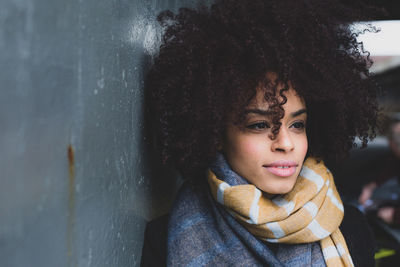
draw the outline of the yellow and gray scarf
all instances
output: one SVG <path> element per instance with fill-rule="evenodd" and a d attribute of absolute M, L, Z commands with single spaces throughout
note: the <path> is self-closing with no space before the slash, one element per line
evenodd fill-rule
<path fill-rule="evenodd" d="M 344 238 L 339 229 L 343 216 L 343 205 L 336 189 L 332 175 L 322 162 L 318 162 L 312 158 L 308 158 L 305 162 L 298 178 L 292 191 L 284 195 L 277 196 L 272 199 L 267 198 L 261 190 L 251 184 L 232 185 L 217 178 L 209 168 L 208 173 L 208 180 L 213 198 L 219 203 L 240 223 L 251 233 L 259 239 L 267 242 L 292 244 L 309 243 L 319 240 L 324 258 L 327 266 L 354 266 Z"/>

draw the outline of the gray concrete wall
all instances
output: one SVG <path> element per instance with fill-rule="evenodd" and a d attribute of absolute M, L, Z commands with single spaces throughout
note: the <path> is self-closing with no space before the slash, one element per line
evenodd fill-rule
<path fill-rule="evenodd" d="M 69 0 L 1 0 L 0 5 L 0 229 L 0 266 L 138 266 L 140 262 L 144 227 L 146 221 L 166 211 L 176 187 L 176 179 L 155 163 L 151 150 L 146 149 L 143 132 L 143 78 L 159 43 L 160 31 L 155 21 L 155 13 L 168 8 L 176 11 L 179 6 L 194 6 L 194 0 Z"/>

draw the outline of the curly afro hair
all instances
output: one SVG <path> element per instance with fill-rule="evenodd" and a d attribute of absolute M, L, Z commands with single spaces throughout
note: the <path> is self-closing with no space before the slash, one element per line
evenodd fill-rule
<path fill-rule="evenodd" d="M 234 123 L 240 125 L 243 120 L 243 111 L 256 94 L 258 88 L 262 88 L 272 113 L 272 139 L 279 130 L 280 120 L 284 114 L 282 106 L 286 101 L 284 93 L 290 82 L 301 97 L 305 100 L 308 115 L 307 134 L 309 141 L 308 155 L 327 160 L 344 156 L 354 145 L 354 137 L 360 137 L 364 144 L 374 136 L 379 112 L 377 101 L 378 87 L 368 69 L 372 63 L 362 44 L 355 39 L 361 31 L 355 32 L 351 26 L 353 22 L 370 20 L 384 12 L 356 1 L 307 0 L 217 0 L 209 7 L 200 3 L 196 9 L 180 8 L 177 15 L 168 10 L 160 13 L 157 18 L 164 30 L 161 47 L 146 78 L 145 89 L 150 101 L 148 105 L 155 139 L 163 162 L 172 165 L 185 177 L 201 174 L 213 159 L 223 138 L 228 116 L 234 114 Z M 276 73 L 284 87 L 278 91 L 266 77 L 266 73 L 272 71 Z M 367 25 L 364 30 L 377 31 L 374 27 Z"/>

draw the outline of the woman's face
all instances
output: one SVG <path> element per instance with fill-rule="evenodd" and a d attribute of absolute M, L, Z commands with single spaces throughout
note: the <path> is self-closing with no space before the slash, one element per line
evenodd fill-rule
<path fill-rule="evenodd" d="M 226 158 L 230 166 L 234 171 L 261 190 L 269 194 L 285 194 L 292 190 L 303 164 L 308 147 L 305 125 L 307 116 L 305 102 L 295 93 L 297 92 L 291 87 L 285 94 L 287 101 L 283 106 L 285 114 L 281 121 L 282 125 L 274 141 L 270 137 L 272 125 L 269 116 L 266 115 L 268 110 L 268 104 L 264 101 L 263 92 L 259 90 L 253 102 L 249 105 L 245 111 L 246 115 L 244 130 L 236 126 L 232 123 L 228 123 L 224 143 L 223 141 L 222 151 Z M 279 90 L 283 86 L 278 86 Z"/>

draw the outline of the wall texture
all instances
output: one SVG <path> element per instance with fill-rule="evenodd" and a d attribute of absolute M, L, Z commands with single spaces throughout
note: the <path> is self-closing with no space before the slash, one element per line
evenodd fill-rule
<path fill-rule="evenodd" d="M 67 0 L 1 0 L 0 5 L 0 234 L 0 266 L 139 266 L 145 221 L 166 211 L 178 184 L 171 172 L 158 166 L 151 149 L 147 149 L 144 141 L 143 108 L 143 78 L 159 43 L 160 31 L 155 21 L 155 14 L 167 8 L 176 11 L 179 6 L 195 6 L 195 0 Z"/>

